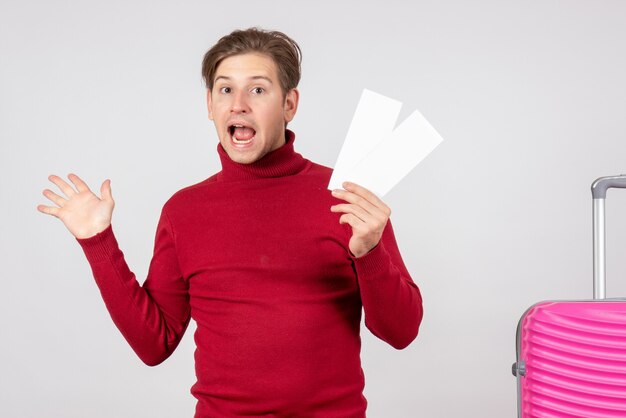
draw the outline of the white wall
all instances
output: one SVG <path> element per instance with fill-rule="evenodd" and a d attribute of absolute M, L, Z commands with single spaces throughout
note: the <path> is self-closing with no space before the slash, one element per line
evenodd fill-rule
<path fill-rule="evenodd" d="M 511 372 L 517 319 L 530 304 L 546 298 L 588 298 L 591 294 L 590 182 L 598 176 L 626 172 L 626 53 L 626 3 L 619 1 L 384 1 L 273 2 L 56 1 L 0 0 L 0 253 L 1 259 L 0 322 L 1 330 L 0 415 L 8 417 L 192 417 L 195 403 L 188 390 L 194 382 L 192 326 L 174 356 L 158 368 L 148 368 L 137 359 L 108 316 L 80 248 L 59 221 L 36 212 L 48 174 L 76 172 L 94 186 L 111 177 L 116 206 L 113 223 L 129 264 L 142 280 L 146 275 L 160 206 L 175 191 L 217 172 L 216 136 L 206 118 L 204 92 L 199 73 L 202 55 L 218 38 L 234 29 L 257 25 L 286 32 L 300 43 L 304 53 L 301 107 L 292 127 L 298 135 L 296 149 L 312 160 L 333 166 L 363 87 L 405 102 L 402 118 L 418 107 L 446 140 L 386 198 L 405 260 L 425 298 L 425 316 L 420 336 L 409 348 L 398 352 L 363 330 L 363 360 L 370 417 L 511 417 L 516 414 L 515 382 Z M 626 193 L 610 191 L 608 204 L 609 295 L 626 296 L 626 220 Z"/>

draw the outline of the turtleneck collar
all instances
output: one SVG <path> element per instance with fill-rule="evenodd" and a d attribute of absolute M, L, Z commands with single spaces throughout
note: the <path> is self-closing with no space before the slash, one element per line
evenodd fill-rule
<path fill-rule="evenodd" d="M 218 173 L 218 179 L 222 181 L 229 181 L 246 180 L 264 178 L 273 178 L 294 175 L 302 171 L 309 166 L 310 162 L 303 158 L 301 154 L 295 152 L 294 147 L 295 135 L 292 131 L 287 129 L 285 132 L 286 144 L 267 154 L 260 159 L 250 164 L 243 164 L 232 161 L 222 146 L 218 143 L 217 149 L 222 166 L 222 171 Z"/>

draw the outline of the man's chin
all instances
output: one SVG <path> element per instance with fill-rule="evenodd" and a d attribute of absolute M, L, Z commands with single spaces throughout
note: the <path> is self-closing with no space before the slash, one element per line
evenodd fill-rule
<path fill-rule="evenodd" d="M 257 153 L 243 153 L 235 149 L 235 150 L 229 148 L 225 150 L 230 159 L 235 162 L 241 164 L 250 164 L 255 162 L 261 159 Z"/>

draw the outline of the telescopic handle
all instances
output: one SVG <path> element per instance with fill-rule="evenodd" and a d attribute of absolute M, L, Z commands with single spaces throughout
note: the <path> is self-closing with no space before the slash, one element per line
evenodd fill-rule
<path fill-rule="evenodd" d="M 606 191 L 610 188 L 626 188 L 626 175 L 623 175 L 602 177 L 595 180 L 592 184 L 591 188 L 593 200 L 593 299 L 606 299 L 606 273 L 605 226 L 605 207 Z"/>

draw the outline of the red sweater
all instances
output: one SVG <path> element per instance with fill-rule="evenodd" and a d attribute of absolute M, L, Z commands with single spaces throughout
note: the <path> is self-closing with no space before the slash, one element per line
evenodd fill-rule
<path fill-rule="evenodd" d="M 371 252 L 359 258 L 352 257 L 348 249 L 351 227 L 339 224 L 340 213 L 331 213 L 330 206 L 339 203 L 326 188 L 332 170 L 305 159 L 293 149 L 294 134 L 287 130 L 287 144 L 249 166 L 233 162 L 218 144 L 223 170 L 204 181 L 176 192 L 164 205 L 156 233 L 154 252 L 146 281 L 141 287 L 125 262 L 111 227 L 90 238 L 78 240 L 86 255 L 103 298 L 113 320 L 138 356 L 149 366 L 163 362 L 175 350 L 191 318 L 197 322 L 195 362 L 197 380 L 190 392 L 198 399 L 195 417 L 365 417 L 364 377 L 360 362 L 360 320 L 363 307 L 367 329 L 397 349 L 404 348 L 416 337 L 422 316 L 421 294 L 403 264 L 389 223 L 380 242 Z"/>

